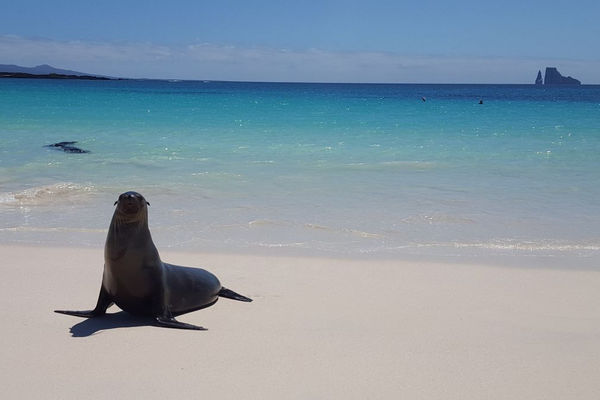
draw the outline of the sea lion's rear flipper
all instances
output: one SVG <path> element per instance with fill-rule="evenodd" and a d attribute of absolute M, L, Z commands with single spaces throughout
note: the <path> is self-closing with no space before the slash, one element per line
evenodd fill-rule
<path fill-rule="evenodd" d="M 78 311 L 58 310 L 54 310 L 54 312 L 68 315 L 86 318 L 90 318 L 102 315 L 104 313 L 100 314 L 95 311 L 97 310 Z"/>
<path fill-rule="evenodd" d="M 206 328 L 190 324 L 180 322 L 171 317 L 156 317 L 155 319 L 158 325 L 160 326 L 179 329 L 200 330 L 206 330 Z"/>
<path fill-rule="evenodd" d="M 96 307 L 92 310 L 82 311 L 54 310 L 57 313 L 80 317 L 88 318 L 100 316 L 105 314 L 107 309 L 113 304 L 112 298 L 110 296 L 106 291 L 102 285 L 101 287 Z"/>
<path fill-rule="evenodd" d="M 223 286 L 219 292 L 218 291 L 218 296 L 227 298 L 240 301 L 248 302 L 252 302 L 252 299 L 249 298 L 239 294 L 231 290 L 224 287 Z"/>

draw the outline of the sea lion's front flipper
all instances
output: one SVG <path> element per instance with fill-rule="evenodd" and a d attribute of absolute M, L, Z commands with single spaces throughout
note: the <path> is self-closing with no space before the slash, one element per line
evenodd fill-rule
<path fill-rule="evenodd" d="M 57 313 L 80 317 L 88 318 L 100 316 L 105 314 L 108 307 L 110 307 L 113 303 L 112 299 L 106 291 L 102 285 L 101 287 L 96 307 L 92 310 L 82 311 L 54 310 Z"/>
<path fill-rule="evenodd" d="M 198 330 L 208 330 L 202 327 L 190 324 L 180 322 L 176 320 L 172 317 L 156 317 L 155 319 L 158 325 L 165 327 L 181 329 Z"/>

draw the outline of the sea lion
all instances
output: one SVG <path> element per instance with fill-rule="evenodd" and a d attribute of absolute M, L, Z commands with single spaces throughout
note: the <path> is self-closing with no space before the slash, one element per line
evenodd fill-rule
<path fill-rule="evenodd" d="M 120 195 L 115 203 L 116 208 L 111 221 L 106 241 L 104 255 L 105 261 L 102 282 L 96 308 L 88 311 L 76 311 L 54 310 L 58 313 L 88 318 L 104 315 L 106 311 L 113 303 L 131 314 L 149 316 L 153 317 L 158 325 L 173 328 L 203 330 L 204 328 L 178 321 L 173 317 L 211 306 L 221 297 L 248 302 L 253 300 L 223 287 L 216 276 L 204 269 L 179 266 L 162 262 L 152 240 L 148 225 L 148 203 L 142 195 L 136 192 L 130 191 Z"/>
<path fill-rule="evenodd" d="M 60 142 L 43 146 L 46 147 L 60 149 L 65 152 L 70 153 L 90 153 L 90 151 L 79 148 L 73 145 L 78 142 L 74 141 L 62 141 L 64 142 Z"/>

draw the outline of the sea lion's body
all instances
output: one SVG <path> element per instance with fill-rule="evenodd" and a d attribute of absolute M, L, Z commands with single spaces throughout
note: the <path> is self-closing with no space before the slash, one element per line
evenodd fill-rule
<path fill-rule="evenodd" d="M 52 144 L 43 146 L 46 147 L 58 149 L 68 153 L 90 153 L 90 151 L 86 150 L 84 150 L 73 145 L 78 142 L 76 142 L 76 141 L 65 141 L 56 143 Z"/>
<path fill-rule="evenodd" d="M 196 326 L 175 321 L 175 316 L 211 306 L 218 300 L 219 296 L 244 301 L 252 300 L 221 286 L 216 276 L 203 269 L 186 267 L 163 263 L 152 240 L 148 226 L 147 201 L 139 194 L 132 191 L 120 195 L 108 232 L 104 253 L 105 262 L 101 288 L 96 308 L 89 311 L 56 311 L 65 314 L 86 317 L 102 316 L 108 307 L 114 303 L 122 309 L 132 314 L 154 317 L 158 325 L 188 329 L 203 329 Z"/>

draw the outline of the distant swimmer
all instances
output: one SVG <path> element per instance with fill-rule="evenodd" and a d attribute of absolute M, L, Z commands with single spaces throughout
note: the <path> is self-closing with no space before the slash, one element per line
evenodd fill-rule
<path fill-rule="evenodd" d="M 479 104 L 483 104 L 483 100 L 481 98 L 479 101 Z"/>
<path fill-rule="evenodd" d="M 425 102 L 427 101 L 426 97 L 421 97 L 421 99 L 424 103 Z"/>
<path fill-rule="evenodd" d="M 70 153 L 90 153 L 90 151 L 78 148 L 78 147 L 73 146 L 73 145 L 78 142 L 74 141 L 65 141 L 56 143 L 52 144 L 43 146 L 45 147 L 54 148 L 58 150 L 59 149 L 65 152 Z"/>

